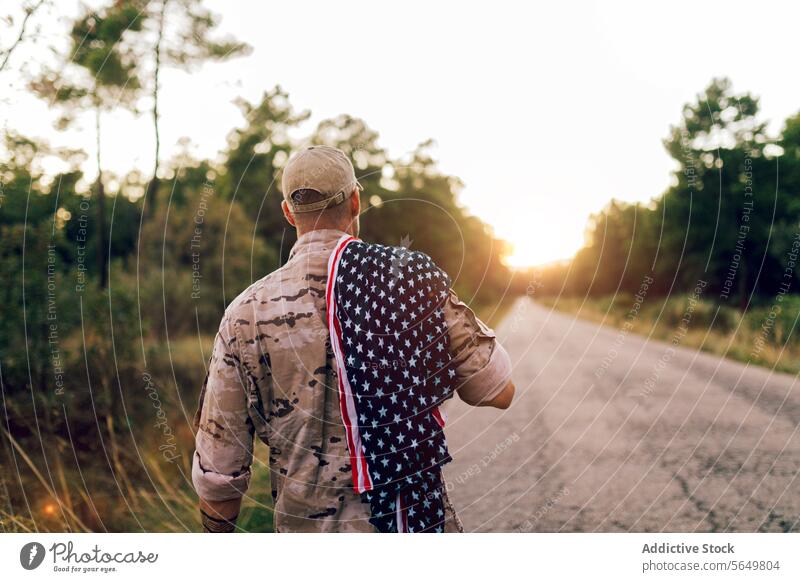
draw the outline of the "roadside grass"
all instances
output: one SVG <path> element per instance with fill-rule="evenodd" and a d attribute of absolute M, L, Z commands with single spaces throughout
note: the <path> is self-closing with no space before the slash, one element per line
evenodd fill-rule
<path fill-rule="evenodd" d="M 617 328 L 627 327 L 630 332 L 667 341 L 679 341 L 678 345 L 694 348 L 720 356 L 789 373 L 800 373 L 800 336 L 797 329 L 797 318 L 800 311 L 800 296 L 787 295 L 773 304 L 758 305 L 744 313 L 727 305 L 721 305 L 705 299 L 696 299 L 692 307 L 689 295 L 680 295 L 667 298 L 645 298 L 637 316 L 630 316 L 636 299 L 627 294 L 594 298 L 545 296 L 536 299 L 541 304 L 601 324 Z M 685 318 L 689 321 L 688 326 L 681 323 Z"/>

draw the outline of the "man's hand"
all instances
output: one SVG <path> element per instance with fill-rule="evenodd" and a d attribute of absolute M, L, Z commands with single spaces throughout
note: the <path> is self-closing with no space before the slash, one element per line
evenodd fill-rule
<path fill-rule="evenodd" d="M 211 501 L 200 498 L 200 507 L 203 529 L 207 533 L 229 533 L 234 531 L 241 503 L 241 497 L 222 501 Z"/>
<path fill-rule="evenodd" d="M 459 394 L 464 402 L 472 406 L 487 406 L 502 409 L 507 409 L 510 405 L 513 399 L 515 392 L 515 386 L 511 380 L 506 385 L 497 395 L 490 399 L 473 402 L 465 399 Z"/>

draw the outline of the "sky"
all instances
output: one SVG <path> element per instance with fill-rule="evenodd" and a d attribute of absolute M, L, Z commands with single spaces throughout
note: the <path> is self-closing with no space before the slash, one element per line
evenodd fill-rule
<path fill-rule="evenodd" d="M 369 2 L 247 2 L 239 0 L 207 0 L 206 4 L 222 17 L 219 30 L 253 46 L 250 55 L 187 73 L 167 70 L 162 79 L 162 157 L 179 152 L 181 138 L 190 138 L 194 156 L 212 157 L 223 148 L 229 131 L 244 122 L 233 100 L 240 95 L 254 102 L 266 90 L 280 83 L 296 108 L 313 112 L 304 129 L 308 132 L 321 120 L 343 113 L 362 118 L 381 135 L 379 142 L 393 157 L 402 156 L 429 137 L 436 141 L 434 153 L 441 169 L 465 182 L 459 201 L 513 245 L 512 265 L 535 265 L 568 258 L 582 245 L 588 217 L 612 199 L 647 202 L 669 186 L 674 165 L 661 144 L 671 125 L 679 122 L 683 104 L 694 99 L 714 76 L 730 76 L 736 91 L 749 91 L 761 97 L 762 115 L 778 133 L 784 119 L 800 110 L 800 77 L 796 73 L 796 23 L 800 21 L 800 6 L 790 3 L 714 2 L 580 2 L 538 3 L 407 2 L 396 4 Z M 91 120 L 64 134 L 55 134 L 47 106 L 25 93 L 23 85 L 4 79 L 12 85 L 0 108 L 1 122 L 25 134 L 46 137 L 54 143 L 94 150 Z M 152 167 L 152 130 L 148 118 L 117 112 L 106 119 L 103 146 L 106 166 L 120 175 L 135 166 L 146 172 Z M 35 57 L 38 47 L 27 47 L 19 59 Z M 88 174 L 94 173 L 93 152 L 85 164 Z M 66 14 L 74 13 L 68 2 L 58 6 Z"/>

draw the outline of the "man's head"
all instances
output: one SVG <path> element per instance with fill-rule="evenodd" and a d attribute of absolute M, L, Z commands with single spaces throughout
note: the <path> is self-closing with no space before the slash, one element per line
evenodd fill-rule
<path fill-rule="evenodd" d="M 361 187 L 356 179 L 352 163 L 341 150 L 327 146 L 312 146 L 297 153 L 290 159 L 283 172 L 282 181 L 283 200 L 282 208 L 287 221 L 296 227 L 298 236 L 313 230 L 333 228 L 358 236 L 360 206 L 359 191 Z"/>

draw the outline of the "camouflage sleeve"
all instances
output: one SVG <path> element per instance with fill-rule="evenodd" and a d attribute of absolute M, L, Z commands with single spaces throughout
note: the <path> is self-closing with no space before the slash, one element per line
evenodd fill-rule
<path fill-rule="evenodd" d="M 507 384 L 511 379 L 512 367 L 510 359 L 506 351 L 497 341 L 494 331 L 481 321 L 468 306 L 459 300 L 455 292 L 451 290 L 444 307 L 457 379 L 456 389 L 461 399 L 470 404 L 476 404 L 494 398 Z"/>
<path fill-rule="evenodd" d="M 247 405 L 247 378 L 243 370 L 235 327 L 225 316 L 215 339 L 206 379 L 201 392 L 199 407 L 195 416 L 196 448 L 193 459 L 192 480 L 196 491 L 201 498 L 211 501 L 221 501 L 242 496 L 249 485 L 253 448 L 253 433 Z"/>

